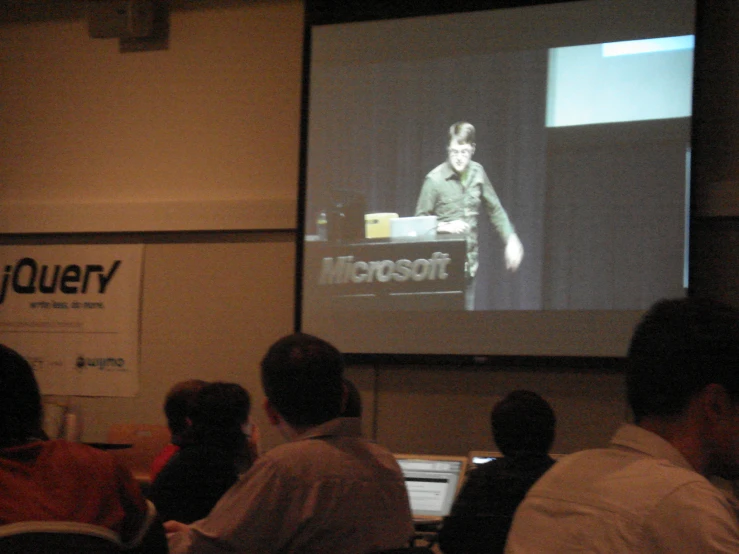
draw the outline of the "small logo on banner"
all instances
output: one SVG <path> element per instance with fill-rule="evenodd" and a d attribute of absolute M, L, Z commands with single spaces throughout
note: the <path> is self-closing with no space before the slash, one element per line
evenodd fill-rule
<path fill-rule="evenodd" d="M 76 358 L 76 367 L 81 371 L 87 368 L 97 369 L 101 371 L 126 371 L 126 366 L 124 358 L 107 357 L 107 358 L 102 357 L 90 358 L 81 355 Z"/>

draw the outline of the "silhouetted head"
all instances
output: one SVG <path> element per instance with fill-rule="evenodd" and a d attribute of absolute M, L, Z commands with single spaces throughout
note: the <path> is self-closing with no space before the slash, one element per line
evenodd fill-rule
<path fill-rule="evenodd" d="M 193 379 L 180 382 L 174 385 L 167 394 L 164 404 L 164 410 L 170 432 L 174 436 L 180 436 L 188 429 L 189 425 L 188 421 L 191 416 L 192 409 L 198 394 L 206 384 L 204 380 Z"/>
<path fill-rule="evenodd" d="M 243 430 L 243 425 L 248 421 L 251 405 L 249 393 L 238 383 L 214 382 L 203 386 L 196 398 L 191 412 L 192 436 L 196 442 L 201 443 L 217 444 L 229 450 L 238 451 L 242 448 L 246 439 Z"/>
<path fill-rule="evenodd" d="M 713 383 L 723 386 L 735 401 L 739 398 L 739 310 L 714 300 L 693 298 L 664 300 L 656 303 L 645 315 L 636 328 L 632 338 L 628 354 L 627 377 L 627 397 L 637 423 L 647 416 L 669 417 L 681 414 L 693 398 L 708 385 Z"/>
<path fill-rule="evenodd" d="M 510 393 L 493 407 L 491 414 L 491 424 L 493 437 L 500 451 L 506 456 L 510 456 L 523 452 L 547 454 L 554 440 L 556 423 L 556 417 L 549 403 L 537 393 L 526 390 L 517 390 Z"/>
<path fill-rule="evenodd" d="M 308 334 L 297 333 L 282 338 L 272 345 L 262 360 L 262 382 L 265 394 L 269 402 L 279 413 L 286 422 L 294 426 L 314 426 L 338 417 L 341 413 L 343 393 L 343 360 L 339 351 L 326 341 Z"/>
<path fill-rule="evenodd" d="M 19 353 L 4 345 L 0 345 L 0 447 L 21 443 L 33 437 L 37 438 L 43 436 L 42 428 L 42 405 L 40 391 L 32 367 Z"/>

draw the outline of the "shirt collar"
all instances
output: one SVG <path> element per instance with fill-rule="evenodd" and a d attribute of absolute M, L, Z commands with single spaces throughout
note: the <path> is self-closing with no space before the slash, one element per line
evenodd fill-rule
<path fill-rule="evenodd" d="M 652 432 L 635 425 L 630 424 L 626 424 L 621 426 L 614 436 L 611 441 L 611 445 L 618 448 L 626 448 L 640 452 L 656 458 L 665 459 L 677 466 L 694 471 L 695 470 L 680 452 L 670 443 L 658 435 Z"/>
<path fill-rule="evenodd" d="M 460 181 L 461 178 L 452 167 L 448 160 L 444 164 L 444 179 L 448 181 L 451 180 Z"/>
<path fill-rule="evenodd" d="M 444 172 L 443 177 L 448 181 L 453 180 L 458 182 L 462 182 L 464 178 L 473 175 L 476 170 L 477 166 L 475 162 L 471 159 L 463 175 L 459 175 L 452 167 L 448 160 L 444 164 Z"/>
<path fill-rule="evenodd" d="M 325 437 L 330 436 L 336 436 L 361 437 L 361 418 L 339 417 L 323 423 L 309 429 L 297 437 L 296 440 L 305 440 Z"/>

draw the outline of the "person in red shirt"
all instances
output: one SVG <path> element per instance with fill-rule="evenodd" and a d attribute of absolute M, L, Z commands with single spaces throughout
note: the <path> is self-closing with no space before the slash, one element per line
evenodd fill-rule
<path fill-rule="evenodd" d="M 41 427 L 42 407 L 40 391 L 31 366 L 20 354 L 4 345 L 0 345 L 0 491 L 0 533 L 9 534 L 16 530 L 27 531 L 66 529 L 85 534 L 101 535 L 126 548 L 145 553 L 166 553 L 167 549 L 164 532 L 153 505 L 144 498 L 139 486 L 129 471 L 109 453 L 83 444 L 61 440 L 46 440 Z"/>

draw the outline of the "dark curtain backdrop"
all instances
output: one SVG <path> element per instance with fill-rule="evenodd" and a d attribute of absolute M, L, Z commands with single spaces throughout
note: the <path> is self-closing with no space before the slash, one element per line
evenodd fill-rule
<path fill-rule="evenodd" d="M 684 236 L 686 225 L 686 175 L 688 164 L 690 117 L 548 129 L 547 206 L 545 215 L 544 278 L 543 308 L 548 309 L 609 309 L 622 310 L 647 309 L 656 299 L 683 295 Z"/>
<path fill-rule="evenodd" d="M 412 216 L 425 174 L 446 159 L 447 131 L 451 124 L 462 119 L 473 124 L 477 132 L 475 160 L 484 166 L 526 249 L 523 264 L 515 274 L 505 270 L 503 244 L 485 217 L 481 218 L 480 257 L 477 296 L 477 309 L 540 309 L 542 305 L 542 255 L 545 191 L 546 136 L 545 127 L 547 51 L 497 53 L 461 58 L 380 62 L 368 66 L 319 64 L 311 70 L 306 217 L 308 234 L 314 232 L 316 215 L 330 204 L 329 192 L 332 188 L 360 192 L 366 197 L 366 212 L 396 212 L 401 216 Z"/>

